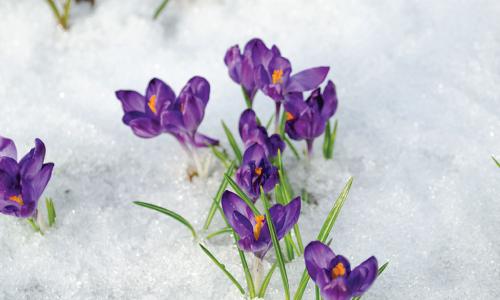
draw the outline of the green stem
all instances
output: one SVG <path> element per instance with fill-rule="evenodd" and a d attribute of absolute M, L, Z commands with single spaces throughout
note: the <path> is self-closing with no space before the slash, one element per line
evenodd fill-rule
<path fill-rule="evenodd" d="M 168 0 L 164 0 L 156 10 L 153 16 L 153 19 L 157 19 L 158 17 L 164 9 L 168 3 L 170 1 Z"/>

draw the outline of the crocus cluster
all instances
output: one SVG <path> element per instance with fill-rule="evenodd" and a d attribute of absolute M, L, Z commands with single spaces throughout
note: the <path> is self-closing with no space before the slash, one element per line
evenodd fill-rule
<path fill-rule="evenodd" d="M 272 241 L 268 225 L 263 215 L 255 215 L 247 204 L 237 195 L 229 191 L 225 191 L 222 197 L 221 203 L 224 213 L 229 224 L 240 237 L 238 244 L 239 248 L 245 251 L 252 253 L 261 260 L 272 246 Z M 297 197 L 288 204 L 284 206 L 279 204 L 274 205 L 268 210 L 275 229 L 278 240 L 282 239 L 292 228 L 297 222 L 300 214 L 301 204 L 300 197 Z"/>
<path fill-rule="evenodd" d="M 116 97 L 121 101 L 124 113 L 123 122 L 130 127 L 137 136 L 144 138 L 150 138 L 155 137 L 163 133 L 168 133 L 174 136 L 180 143 L 190 157 L 196 156 L 195 148 L 205 147 L 212 145 L 217 145 L 218 141 L 207 136 L 197 132 L 199 126 L 203 120 L 206 106 L 209 100 L 210 90 L 209 82 L 203 77 L 195 76 L 188 81 L 177 97 L 171 88 L 161 80 L 156 78 L 152 79 L 149 83 L 144 96 L 135 91 L 129 90 L 122 90 L 116 91 Z"/>
<path fill-rule="evenodd" d="M 45 151 L 45 144 L 39 139 L 35 139 L 35 147 L 28 152 L 18 163 L 17 158 L 17 150 L 15 144 L 11 139 L 5 138 L 0 136 L 0 212 L 4 214 L 22 218 L 30 218 L 35 216 L 37 211 L 38 201 L 50 179 L 54 165 L 53 163 L 44 163 Z"/>
<path fill-rule="evenodd" d="M 304 257 L 307 270 L 310 276 L 318 286 L 322 297 L 326 300 L 347 300 L 361 295 L 370 287 L 377 277 L 378 267 L 377 259 L 373 256 L 369 258 L 351 271 L 350 262 L 343 255 L 335 255 L 333 251 L 326 245 L 318 241 L 313 241 L 305 248 Z"/>
<path fill-rule="evenodd" d="M 274 44 L 270 49 L 259 39 L 252 39 L 246 45 L 242 54 L 240 51 L 239 46 L 235 45 L 227 50 L 224 60 L 228 68 L 230 77 L 237 83 L 241 85 L 245 93 L 250 99 L 250 107 L 256 93 L 259 89 L 266 95 L 275 101 L 276 105 L 276 116 L 275 120 L 276 130 L 278 129 L 280 108 L 282 103 L 287 101 L 289 95 L 295 93 L 300 93 L 317 88 L 324 80 L 329 71 L 329 67 L 316 67 L 304 70 L 292 75 L 292 67 L 290 61 L 286 58 L 282 56 L 280 50 Z"/>

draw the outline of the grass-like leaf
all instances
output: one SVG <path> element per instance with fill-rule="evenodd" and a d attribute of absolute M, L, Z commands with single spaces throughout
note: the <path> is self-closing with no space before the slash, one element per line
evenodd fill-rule
<path fill-rule="evenodd" d="M 26 219 L 28 222 L 32 227 L 34 231 L 39 233 L 43 236 L 44 234 L 40 227 L 37 223 L 33 218 L 28 218 Z"/>
<path fill-rule="evenodd" d="M 253 105 L 251 98 L 250 100 L 250 95 L 248 95 L 248 94 L 244 88 L 243 85 L 241 88 L 242 92 L 247 108 L 251 109 L 252 107 L 252 103 Z"/>
<path fill-rule="evenodd" d="M 337 128 L 338 126 L 338 122 L 339 121 L 335 120 L 334 125 L 334 127 L 328 142 L 327 153 L 326 158 L 328 159 L 332 159 L 333 157 L 334 148 L 336 139 Z"/>
<path fill-rule="evenodd" d="M 207 235 L 206 238 L 207 240 L 215 237 L 216 236 L 227 233 L 232 233 L 232 228 L 228 227 L 221 229 Z"/>
<path fill-rule="evenodd" d="M 277 262 L 275 262 L 271 267 L 263 281 L 259 291 L 258 296 L 260 298 L 264 298 L 266 291 L 271 279 L 274 272 L 277 266 Z"/>
<path fill-rule="evenodd" d="M 159 5 L 155 11 L 154 16 L 153 14 L 153 19 L 157 19 L 162 12 L 165 8 L 169 1 L 170 0 L 163 0 L 161 4 Z"/>
<path fill-rule="evenodd" d="M 228 168 L 230 165 L 230 160 L 226 152 L 218 150 L 217 147 L 216 147 L 212 145 L 208 145 L 215 157 L 223 164 L 225 168 Z"/>
<path fill-rule="evenodd" d="M 267 131 L 268 129 L 269 131 L 270 125 L 271 127 L 272 122 L 274 119 L 274 113 L 269 119 L 265 127 Z"/>
<path fill-rule="evenodd" d="M 195 240 L 197 236 L 196 232 L 193 227 L 185 218 L 178 214 L 168 209 L 152 204 L 138 201 L 137 201 L 132 202 L 137 205 L 157 211 L 166 215 L 176 220 L 187 227 L 191 232 Z"/>
<path fill-rule="evenodd" d="M 385 263 L 380 267 L 379 268 L 377 273 L 377 277 L 381 275 L 384 271 L 388 265 L 389 263 L 388 261 Z M 361 296 L 357 296 L 359 297 L 354 297 L 353 300 L 357 300 L 361 299 Z"/>
<path fill-rule="evenodd" d="M 221 121 L 223 128 L 231 147 L 239 164 L 242 160 L 242 154 L 240 149 L 233 135 L 230 130 L 224 122 L 225 121 Z"/>
<path fill-rule="evenodd" d="M 259 211 L 256 207 L 253 202 L 246 194 L 231 177 L 226 174 L 224 176 L 225 178 L 238 196 L 249 206 L 255 215 L 261 215 Z"/>
<path fill-rule="evenodd" d="M 325 159 L 328 159 L 328 150 L 330 138 L 330 121 L 328 121 L 324 132 L 324 139 L 323 146 L 322 151 L 323 149 L 323 155 Z"/>
<path fill-rule="evenodd" d="M 296 159 L 300 160 L 300 156 L 298 151 L 293 144 L 292 141 L 288 140 L 290 139 L 284 135 L 282 137 L 285 142 L 288 146 L 296 158 Z"/>
<path fill-rule="evenodd" d="M 245 292 L 245 291 L 241 285 L 234 277 L 225 267 L 225 265 L 219 262 L 210 251 L 201 244 L 199 244 L 199 245 L 204 252 L 215 264 L 217 266 L 221 269 L 224 273 L 233 283 L 239 290 L 244 296 Z"/>
<path fill-rule="evenodd" d="M 320 291 L 319 292 L 319 288 L 316 284 L 315 289 L 315 299 L 317 300 L 321 300 Z"/>
<path fill-rule="evenodd" d="M 54 204 L 52 199 L 50 198 L 46 198 L 46 206 L 48 218 L 48 223 L 49 227 L 52 227 L 55 223 L 56 217 L 56 213 Z"/>
<path fill-rule="evenodd" d="M 228 183 L 227 179 L 224 177 L 213 200 L 212 204 L 207 217 L 206 221 L 205 221 L 203 229 L 207 230 L 208 229 L 220 203 L 223 192 L 226 190 Z M 226 173 L 229 177 L 231 177 L 233 173 L 235 165 L 233 161 L 229 167 Z"/>
<path fill-rule="evenodd" d="M 492 156 L 492 158 L 498 167 L 500 168 L 500 163 L 496 158 Z"/>
<path fill-rule="evenodd" d="M 316 239 L 324 243 L 329 235 L 337 218 L 340 213 L 341 209 L 344 204 L 347 197 L 353 181 L 353 178 L 351 177 L 346 184 L 341 193 L 335 202 L 326 219 Z M 307 270 L 304 270 L 303 274 L 296 292 L 294 296 L 294 300 L 302 299 L 305 290 L 307 286 L 308 282 L 310 278 Z"/>
<path fill-rule="evenodd" d="M 284 289 L 285 293 L 285 298 L 286 300 L 290 299 L 290 295 L 288 279 L 284 260 L 280 245 L 277 236 L 274 225 L 271 218 L 269 211 L 270 206 L 262 187 L 260 187 L 261 191 L 261 199 L 264 204 L 266 214 L 265 215 L 272 241 L 276 256 L 277 261 L 280 271 L 282 279 Z"/>

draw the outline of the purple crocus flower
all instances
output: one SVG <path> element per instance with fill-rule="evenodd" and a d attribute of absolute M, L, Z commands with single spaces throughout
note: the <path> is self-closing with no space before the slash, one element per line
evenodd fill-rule
<path fill-rule="evenodd" d="M 278 48 L 273 45 L 271 49 L 267 48 L 264 42 L 258 38 L 254 38 L 246 43 L 242 54 L 238 45 L 233 46 L 227 50 L 224 59 L 225 64 L 228 68 L 229 75 L 233 81 L 241 85 L 246 97 L 249 99 L 248 107 L 252 107 L 252 102 L 259 88 L 255 81 L 255 70 L 261 65 L 267 66 L 273 56 L 280 54 Z"/>
<path fill-rule="evenodd" d="M 209 99 L 210 86 L 207 80 L 201 77 L 195 76 L 188 81 L 177 98 L 171 88 L 161 80 L 156 78 L 152 79 L 149 83 L 144 97 L 136 91 L 124 90 L 120 90 L 116 92 L 116 97 L 121 101 L 124 112 L 123 122 L 130 127 L 137 136 L 145 138 L 151 138 L 166 132 L 174 135 L 181 143 L 184 147 L 187 143 L 195 147 L 205 147 L 208 145 L 216 145 L 218 141 L 196 132 L 203 118 L 205 109 Z"/>
<path fill-rule="evenodd" d="M 372 284 L 377 277 L 378 267 L 377 259 L 373 256 L 368 259 L 352 270 L 349 261 L 343 256 L 337 255 L 326 245 L 318 241 L 313 241 L 305 248 L 304 255 L 307 270 L 310 276 L 320 289 L 320 293 L 325 300 L 345 300 L 354 297 L 361 296 Z"/>
<path fill-rule="evenodd" d="M 240 238 L 237 245 L 244 251 L 251 252 L 261 260 L 267 252 L 272 246 L 272 242 L 268 225 L 263 215 L 255 215 L 247 204 L 237 195 L 229 191 L 225 191 L 222 196 L 221 204 L 225 215 L 228 222 Z M 300 214 L 301 204 L 300 197 L 297 197 L 288 204 L 284 206 L 279 204 L 272 206 L 269 211 L 271 219 L 275 228 L 278 240 L 282 239 L 291 229 L 297 222 Z"/>
<path fill-rule="evenodd" d="M 266 156 L 270 158 L 275 157 L 280 149 L 282 154 L 285 148 L 285 144 L 281 138 L 279 134 L 274 134 L 269 137 L 265 127 L 258 125 L 256 116 L 255 112 L 251 109 L 246 109 L 242 114 L 240 118 L 239 125 L 239 132 L 244 144 L 245 149 L 249 147 L 254 144 L 258 144 L 264 148 Z"/>
<path fill-rule="evenodd" d="M 210 83 L 204 78 L 199 76 L 195 76 L 188 81 L 181 91 L 179 95 L 171 104 L 167 109 L 161 112 L 161 123 L 167 132 L 174 134 L 181 142 L 186 141 L 193 147 L 205 147 L 218 144 L 218 140 L 206 136 L 197 132 L 199 126 L 203 120 L 206 106 L 209 100 L 210 90 Z"/>
<path fill-rule="evenodd" d="M 314 139 L 322 134 L 325 130 L 326 123 L 334 114 L 338 105 L 338 101 L 335 86 L 332 81 L 329 81 L 321 94 L 320 88 L 315 89 L 308 98 L 304 101 L 301 93 L 292 93 L 285 103 L 286 118 L 285 129 L 286 133 L 294 140 L 306 140 L 308 147 L 308 153 L 311 154 Z"/>
<path fill-rule="evenodd" d="M 35 147 L 17 163 L 17 152 L 15 144 L 11 139 L 5 138 L 0 136 L 0 212 L 4 214 L 10 215 L 21 218 L 28 218 L 33 217 L 36 213 L 38 201 L 51 177 L 54 163 L 43 163 L 45 155 L 45 144 L 39 139 L 35 139 Z"/>
<path fill-rule="evenodd" d="M 294 93 L 300 93 L 317 88 L 324 80 L 329 71 L 329 67 L 316 67 L 304 70 L 292 76 L 292 68 L 289 60 L 279 54 L 274 54 L 268 65 L 261 64 L 257 69 L 255 75 L 255 79 L 260 89 L 268 96 L 276 101 L 276 110 L 275 129 L 278 130 L 279 120 L 279 115 L 281 103 L 287 99 L 289 94 Z"/>
<path fill-rule="evenodd" d="M 278 170 L 275 166 L 273 166 L 266 155 L 264 148 L 258 144 L 252 144 L 244 153 L 241 165 L 240 166 L 236 173 L 236 180 L 239 186 L 247 192 L 255 202 L 260 197 L 260 187 L 262 187 L 265 193 L 271 191 L 279 181 Z"/>
<path fill-rule="evenodd" d="M 149 83 L 144 96 L 135 91 L 129 90 L 119 90 L 115 92 L 117 98 L 121 101 L 124 113 L 125 113 L 122 119 L 125 124 L 131 127 L 132 131 L 138 136 L 144 138 L 152 138 L 166 131 L 161 124 L 161 113 L 169 108 L 175 100 L 175 95 L 171 88 L 160 79 L 153 78 Z"/>

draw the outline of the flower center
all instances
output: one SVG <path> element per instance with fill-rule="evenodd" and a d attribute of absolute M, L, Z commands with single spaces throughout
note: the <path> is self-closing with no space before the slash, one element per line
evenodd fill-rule
<path fill-rule="evenodd" d="M 258 215 L 254 217 L 256 218 L 255 219 L 256 223 L 254 226 L 253 231 L 255 240 L 258 240 L 260 236 L 261 231 L 264 224 L 263 223 L 265 219 L 266 218 L 262 215 Z"/>
<path fill-rule="evenodd" d="M 345 268 L 343 264 L 344 263 L 339 262 L 331 271 L 332 279 L 336 279 L 337 277 L 344 276 L 346 272 Z"/>
<path fill-rule="evenodd" d="M 286 121 L 290 121 L 294 120 L 295 117 L 290 112 L 286 112 Z"/>
<path fill-rule="evenodd" d="M 13 195 L 15 196 L 10 196 L 8 199 L 17 203 L 22 206 L 23 204 L 24 206 L 24 202 L 21 195 Z"/>
<path fill-rule="evenodd" d="M 274 84 L 283 83 L 283 79 L 282 78 L 283 74 L 283 70 L 281 69 L 277 69 L 273 71 L 272 78 L 272 83 Z"/>
<path fill-rule="evenodd" d="M 156 95 L 152 95 L 149 100 L 148 102 L 148 106 L 152 112 L 156 114 L 157 113 L 156 104 L 156 100 L 157 96 Z"/>
<path fill-rule="evenodd" d="M 262 167 L 258 167 L 256 168 L 255 169 L 255 174 L 259 176 L 261 175 L 263 170 Z"/>

